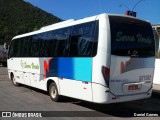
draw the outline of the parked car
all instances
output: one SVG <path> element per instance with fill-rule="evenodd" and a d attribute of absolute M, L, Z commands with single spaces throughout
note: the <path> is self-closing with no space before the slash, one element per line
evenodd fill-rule
<path fill-rule="evenodd" d="M 6 67 L 7 65 L 7 56 L 8 50 L 8 46 L 5 42 L 4 45 L 0 45 L 0 64 L 1 62 L 3 66 Z"/>

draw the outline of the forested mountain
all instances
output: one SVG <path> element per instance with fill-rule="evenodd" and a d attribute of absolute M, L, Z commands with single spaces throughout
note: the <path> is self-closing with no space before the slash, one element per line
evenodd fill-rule
<path fill-rule="evenodd" d="M 22 34 L 24 33 L 33 31 L 38 29 L 42 27 L 43 26 L 49 25 L 63 20 L 55 16 L 40 9 L 28 3 L 23 0 L 0 0 L 0 44 L 2 44 L 5 42 L 9 43 L 12 38 L 16 35 Z"/>

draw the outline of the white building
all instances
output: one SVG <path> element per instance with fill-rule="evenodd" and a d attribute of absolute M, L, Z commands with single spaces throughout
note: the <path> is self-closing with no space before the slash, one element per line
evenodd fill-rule
<path fill-rule="evenodd" d="M 156 44 L 156 55 L 157 53 L 157 52 L 160 53 L 160 24 L 156 24 L 152 25 L 154 33 L 155 40 Z M 160 75 L 159 77 L 160 71 L 160 57 L 159 56 L 160 54 L 159 53 L 157 58 L 156 57 L 155 66 L 155 70 L 153 83 L 156 84 L 160 84 Z"/>

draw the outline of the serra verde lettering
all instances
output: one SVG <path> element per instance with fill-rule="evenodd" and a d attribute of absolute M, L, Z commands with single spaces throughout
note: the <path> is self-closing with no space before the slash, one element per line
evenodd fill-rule
<path fill-rule="evenodd" d="M 135 42 L 137 39 L 137 42 L 142 43 L 151 44 L 152 43 L 152 39 L 149 38 L 151 37 L 147 37 L 147 38 L 143 36 L 143 35 L 139 33 L 135 35 L 126 35 L 122 33 L 124 32 L 119 31 L 118 33 L 117 31 L 116 37 L 116 41 L 119 42 Z"/>
<path fill-rule="evenodd" d="M 116 41 L 121 42 L 119 41 L 128 42 L 134 42 L 135 41 L 135 37 L 133 36 L 125 35 L 124 36 L 122 32 L 117 32 L 116 38 L 117 36 Z"/>
<path fill-rule="evenodd" d="M 39 69 L 39 65 L 37 64 L 36 66 L 33 62 L 30 64 L 25 63 L 27 62 L 23 62 L 22 59 L 20 64 L 22 68 L 28 68 L 35 69 Z"/>

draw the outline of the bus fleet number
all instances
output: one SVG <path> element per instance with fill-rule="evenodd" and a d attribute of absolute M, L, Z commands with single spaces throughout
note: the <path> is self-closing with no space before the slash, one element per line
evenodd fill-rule
<path fill-rule="evenodd" d="M 151 75 L 141 75 L 139 78 L 139 80 L 140 82 L 147 81 L 151 80 Z"/>

